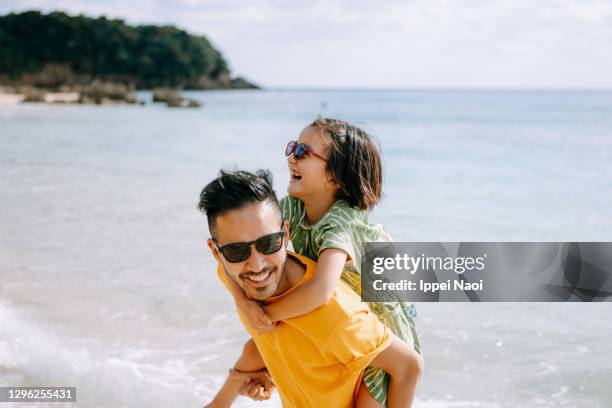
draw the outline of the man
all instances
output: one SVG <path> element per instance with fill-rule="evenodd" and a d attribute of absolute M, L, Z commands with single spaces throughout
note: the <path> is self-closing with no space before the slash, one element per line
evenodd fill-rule
<path fill-rule="evenodd" d="M 245 377 L 261 386 L 260 398 L 266 398 L 271 387 L 262 370 L 267 368 L 278 389 L 284 407 L 351 407 L 357 401 L 369 401 L 359 396 L 368 391 L 360 380 L 367 365 L 379 367 L 389 373 L 391 378 L 388 397 L 388 407 L 410 407 L 422 367 L 422 358 L 392 334 L 376 317 L 351 289 L 340 283 L 329 302 L 309 314 L 284 321 L 276 330 L 268 333 L 257 333 L 242 320 L 257 346 L 259 360 L 250 359 L 250 370 L 230 377 L 209 406 L 216 407 L 230 406 Z M 270 172 L 260 171 L 255 174 L 242 171 L 222 172 L 220 176 L 207 185 L 201 193 L 199 207 L 207 216 L 211 236 L 208 245 L 219 264 L 218 275 L 227 287 L 231 278 L 251 298 L 266 303 L 274 302 L 311 278 L 317 266 L 312 260 L 287 252 L 288 232 L 287 225 L 283 222 L 277 198 L 272 188 Z M 245 351 L 249 352 L 248 342 Z"/>

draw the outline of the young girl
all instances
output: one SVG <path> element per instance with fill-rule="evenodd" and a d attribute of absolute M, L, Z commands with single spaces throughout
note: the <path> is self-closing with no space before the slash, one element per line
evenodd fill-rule
<path fill-rule="evenodd" d="M 372 138 L 364 131 L 341 120 L 319 118 L 305 128 L 301 133 L 298 140 L 289 142 L 285 150 L 290 174 L 289 195 L 281 200 L 281 207 L 284 219 L 288 222 L 294 251 L 319 262 L 314 278 L 273 304 L 263 306 L 245 297 L 244 293 L 237 284 L 232 285 L 231 291 L 237 306 L 252 327 L 261 332 L 273 331 L 277 322 L 306 314 L 327 303 L 341 279 L 359 294 L 361 287 L 360 273 L 362 245 L 367 242 L 391 240 L 381 225 L 368 224 L 369 211 L 380 201 L 382 194 L 382 170 L 380 153 Z M 420 353 L 420 347 L 414 321 L 415 311 L 413 306 L 400 303 L 369 303 L 372 311 L 399 337 Z M 374 399 L 385 408 L 389 376 L 379 369 L 369 366 L 362 379 L 370 395 L 360 392 L 357 399 Z M 247 371 L 253 366 L 248 360 L 257 360 L 257 352 L 251 340 L 235 367 L 236 372 Z M 257 387 L 251 387 L 251 395 L 257 395 Z M 269 397 L 269 392 L 262 394 L 260 389 L 259 398 Z M 357 405 L 368 405 L 367 401 L 357 401 Z"/>

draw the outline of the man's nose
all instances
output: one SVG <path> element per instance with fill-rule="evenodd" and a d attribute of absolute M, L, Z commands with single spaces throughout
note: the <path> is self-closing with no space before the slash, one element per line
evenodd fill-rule
<path fill-rule="evenodd" d="M 295 157 L 294 153 L 290 154 L 287 158 L 287 161 L 292 164 L 298 163 L 297 162 L 297 161 Z"/>
<path fill-rule="evenodd" d="M 259 272 L 264 269 L 266 264 L 265 259 L 265 255 L 261 254 L 255 247 L 252 243 L 251 252 L 249 258 L 247 258 L 246 266 L 250 271 L 255 272 Z"/>

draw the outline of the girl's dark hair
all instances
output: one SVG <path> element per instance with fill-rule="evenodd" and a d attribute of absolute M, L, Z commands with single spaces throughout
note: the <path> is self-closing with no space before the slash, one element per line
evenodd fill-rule
<path fill-rule="evenodd" d="M 207 216 L 209 229 L 212 237 L 216 237 L 214 229 L 216 218 L 229 210 L 239 209 L 248 204 L 269 201 L 271 202 L 280 210 L 278 199 L 275 192 L 272 187 L 272 176 L 270 170 L 258 170 L 254 173 L 239 170 L 233 171 L 221 170 L 218 177 L 204 187 L 201 193 L 198 206 L 199 210 Z"/>
<path fill-rule="evenodd" d="M 377 146 L 372 137 L 361 129 L 342 120 L 326 118 L 318 118 L 309 126 L 329 134 L 332 142 L 330 148 L 327 170 L 339 187 L 337 198 L 346 200 L 352 206 L 364 210 L 371 210 L 382 198 L 382 188 L 383 180 L 381 155 Z"/>

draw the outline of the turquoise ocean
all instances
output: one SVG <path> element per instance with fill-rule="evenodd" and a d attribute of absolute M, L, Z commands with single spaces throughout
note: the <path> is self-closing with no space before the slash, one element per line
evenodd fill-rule
<path fill-rule="evenodd" d="M 283 147 L 318 115 L 344 118 L 371 132 L 382 147 L 385 175 L 385 198 L 370 219 L 384 224 L 396 241 L 612 241 L 612 91 L 271 90 L 259 91 L 185 92 L 204 103 L 203 109 L 177 110 L 161 106 L 0 105 L 0 385 L 77 386 L 78 407 L 200 407 L 214 394 L 247 338 L 228 295 L 215 276 L 215 264 L 205 244 L 208 234 L 204 217 L 195 209 L 201 189 L 222 168 L 271 169 L 280 196 L 289 184 Z M 464 407 L 500 408 L 575 407 L 604 408 L 612 406 L 612 313 L 609 302 L 596 304 L 554 303 L 418 304 L 418 323 L 427 367 L 418 392 L 417 408 Z M 258 407 L 279 407 L 278 396 Z M 235 406 L 254 406 L 243 398 Z M 150 100 L 150 93 L 142 92 L 140 98 Z"/>

